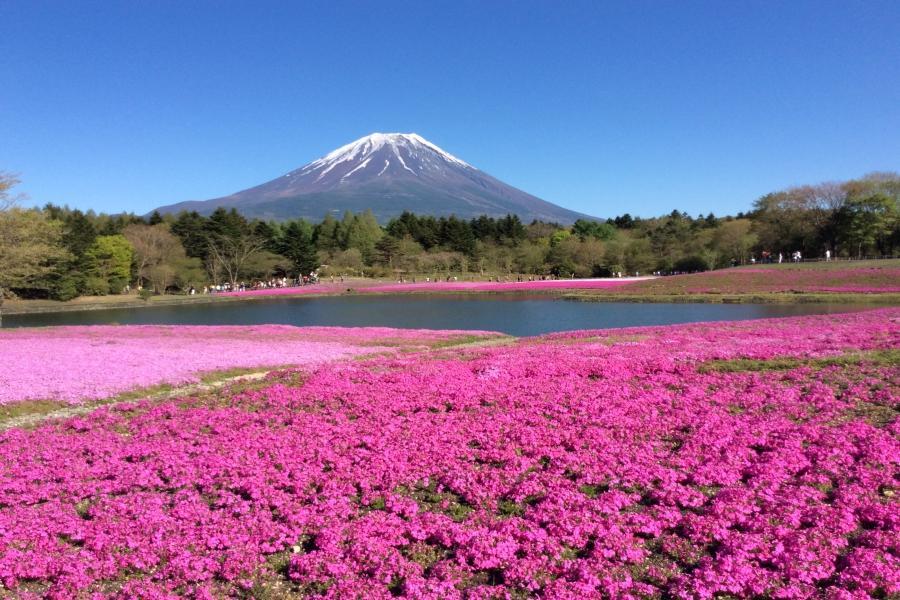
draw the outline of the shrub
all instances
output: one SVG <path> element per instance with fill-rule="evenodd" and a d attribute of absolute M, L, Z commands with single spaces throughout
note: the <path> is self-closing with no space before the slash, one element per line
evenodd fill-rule
<path fill-rule="evenodd" d="M 72 278 L 63 276 L 59 279 L 51 290 L 50 295 L 53 300 L 66 301 L 73 299 L 79 295 L 79 292 L 76 283 Z"/>
<path fill-rule="evenodd" d="M 708 265 L 706 260 L 699 256 L 694 255 L 692 256 L 684 257 L 675 262 L 673 266 L 673 270 L 679 272 L 684 272 L 688 273 L 695 272 L 699 272 L 708 270 Z"/>

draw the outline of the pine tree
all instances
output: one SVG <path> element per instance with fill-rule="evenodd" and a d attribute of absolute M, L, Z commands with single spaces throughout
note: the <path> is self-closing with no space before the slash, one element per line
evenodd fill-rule
<path fill-rule="evenodd" d="M 333 252 L 341 248 L 340 224 L 330 213 L 325 216 L 323 221 L 314 228 L 313 240 L 317 248 L 326 252 Z"/>
<path fill-rule="evenodd" d="M 319 266 L 309 227 L 304 227 L 305 222 L 292 221 L 286 226 L 280 243 L 279 252 L 291 261 L 292 269 L 292 275 L 307 275 L 318 268 Z"/>

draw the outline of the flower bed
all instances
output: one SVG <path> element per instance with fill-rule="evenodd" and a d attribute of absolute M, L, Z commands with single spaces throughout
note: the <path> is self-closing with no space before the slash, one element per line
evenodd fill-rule
<path fill-rule="evenodd" d="M 494 335 L 487 332 L 467 332 L 365 328 L 294 327 L 278 325 L 247 327 L 217 326 L 98 326 L 0 330 L 0 405 L 27 400 L 59 400 L 75 403 L 89 399 L 101 399 L 133 389 L 160 384 L 180 384 L 196 382 L 200 373 L 228 369 L 290 365 L 313 365 L 357 355 L 388 350 L 387 346 L 430 344 L 471 335 Z"/>
<path fill-rule="evenodd" d="M 626 283 L 641 280 L 647 278 L 632 278 L 628 279 L 569 279 L 511 282 L 479 282 L 467 281 L 406 283 L 364 287 L 359 289 L 360 292 L 376 292 L 380 293 L 425 291 L 432 292 L 482 291 L 487 292 L 560 290 L 573 289 L 607 289 L 621 286 Z"/>
<path fill-rule="evenodd" d="M 900 591 L 898 473 L 900 309 L 763 321 L 568 333 L 523 340 L 511 346 L 457 349 L 338 362 L 310 371 L 277 373 L 263 389 L 101 409 L 88 417 L 0 434 L 0 580 L 17 597 L 220 597 L 243 594 L 250 597 L 324 596 L 334 598 L 816 598 L 847 599 L 896 596 Z"/>
<path fill-rule="evenodd" d="M 307 295 L 330 295 L 339 294 L 347 290 L 348 286 L 339 284 L 323 283 L 310 285 L 286 287 L 280 288 L 272 288 L 254 289 L 242 291 L 219 292 L 214 294 L 215 297 L 245 297 L 268 296 L 277 296 L 288 295 L 292 296 Z"/>
<path fill-rule="evenodd" d="M 389 283 L 373 285 L 359 285 L 355 281 L 356 287 L 349 288 L 361 293 L 451 292 L 469 291 L 488 292 L 504 292 L 593 289 L 608 289 L 621 286 L 627 283 L 644 280 L 648 278 L 623 278 L 621 279 L 566 279 L 537 281 L 507 282 L 454 281 L 446 282 Z M 216 295 L 226 297 L 331 294 L 343 292 L 348 288 L 331 284 L 318 284 L 313 286 L 263 289 L 240 292 L 227 292 Z"/>
<path fill-rule="evenodd" d="M 648 281 L 638 282 L 614 289 L 609 292 L 630 295 L 732 294 L 818 292 L 854 294 L 871 294 L 900 293 L 900 268 L 895 261 L 883 261 L 885 265 L 867 266 L 858 266 L 834 263 L 823 263 L 808 265 L 771 265 L 764 267 L 743 267 L 686 275 L 663 277 Z"/>

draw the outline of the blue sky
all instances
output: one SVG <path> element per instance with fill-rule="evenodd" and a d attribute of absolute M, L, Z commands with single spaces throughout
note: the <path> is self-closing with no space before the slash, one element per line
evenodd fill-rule
<path fill-rule="evenodd" d="M 604 3 L 595 1 L 264 2 L 159 0 L 152 2 L 5 0 L 0 4 L 0 169 L 19 173 L 32 204 L 52 202 L 101 211 L 142 213 L 162 204 L 221 196 L 271 179 L 373 131 L 417 132 L 457 156 L 514 186 L 572 209 L 604 217 L 626 212 L 646 216 L 672 211 L 735 213 L 768 191 L 795 184 L 850 178 L 875 170 L 900 170 L 900 2 L 750 1 Z"/>

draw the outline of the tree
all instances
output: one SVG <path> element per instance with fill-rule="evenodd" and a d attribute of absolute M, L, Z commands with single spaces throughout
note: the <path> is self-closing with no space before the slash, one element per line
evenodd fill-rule
<path fill-rule="evenodd" d="M 120 292 L 129 283 L 133 252 L 133 248 L 130 242 L 122 235 L 112 235 L 110 236 L 99 236 L 85 254 L 88 279 L 92 282 L 92 292 L 101 295 Z"/>
<path fill-rule="evenodd" d="M 340 224 L 329 212 L 322 222 L 314 228 L 313 237 L 313 241 L 317 249 L 330 253 L 341 249 L 342 240 L 341 242 L 342 235 L 340 229 Z"/>
<path fill-rule="evenodd" d="M 355 274 L 360 273 L 364 266 L 361 253 L 357 248 L 351 248 L 344 251 L 339 252 L 335 254 L 329 266 L 332 272 L 337 271 L 342 272 L 347 269 Z"/>
<path fill-rule="evenodd" d="M 279 252 L 279 229 L 271 223 L 264 221 L 256 221 L 253 226 L 252 231 L 255 236 L 262 239 L 265 243 L 265 249 L 271 252 L 275 253 Z M 306 228 L 311 230 L 305 222 Z M 292 221 L 290 224 L 296 223 Z"/>
<path fill-rule="evenodd" d="M 713 233 L 711 243 L 712 249 L 716 250 L 724 260 L 729 262 L 733 260 L 740 264 L 744 264 L 748 261 L 751 250 L 758 240 L 756 234 L 751 232 L 752 224 L 748 219 L 736 219 L 721 224 Z"/>
<path fill-rule="evenodd" d="M 153 289 L 164 295 L 170 286 L 177 286 L 183 288 L 192 285 L 199 285 L 203 272 L 199 259 L 186 256 L 183 248 L 179 245 L 174 247 L 165 260 L 148 268 L 147 277 Z"/>
<path fill-rule="evenodd" d="M 497 222 L 492 218 L 486 215 L 482 215 L 470 221 L 470 227 L 476 239 L 480 241 L 491 239 L 499 243 L 501 236 Z"/>
<path fill-rule="evenodd" d="M 889 234 L 897 222 L 898 216 L 898 210 L 897 201 L 880 192 L 865 197 L 849 199 L 839 213 L 837 220 L 841 225 L 842 234 L 847 243 L 855 246 L 858 257 L 862 256 L 864 248 L 877 248 Z"/>
<path fill-rule="evenodd" d="M 391 268 L 394 268 L 394 260 L 397 256 L 400 250 L 400 240 L 389 235 L 385 235 L 375 244 L 375 253 L 377 260 Z"/>
<path fill-rule="evenodd" d="M 399 240 L 397 250 L 395 254 L 395 259 L 398 267 L 407 271 L 417 271 L 419 266 L 418 261 L 423 252 L 422 246 L 408 235 Z"/>
<path fill-rule="evenodd" d="M 249 222 L 233 208 L 229 211 L 221 207 L 214 210 L 205 223 L 208 237 L 214 240 L 218 241 L 222 238 L 229 238 L 233 240 L 237 240 L 242 236 L 249 234 Z"/>
<path fill-rule="evenodd" d="M 510 245 L 517 246 L 526 236 L 526 229 L 517 215 L 508 214 L 497 222 L 497 230 L 500 237 L 509 241 Z"/>
<path fill-rule="evenodd" d="M 131 244 L 134 250 L 137 277 L 142 281 L 150 282 L 157 293 L 165 293 L 169 283 L 175 276 L 175 263 L 185 257 L 184 249 L 178 238 L 171 233 L 167 224 L 161 223 L 152 226 L 139 224 L 130 225 L 123 230 L 123 235 Z"/>
<path fill-rule="evenodd" d="M 169 230 L 180 239 L 187 256 L 205 260 L 207 256 L 209 241 L 206 219 L 200 215 L 196 211 L 188 212 L 180 212 Z"/>
<path fill-rule="evenodd" d="M 540 274 L 545 271 L 545 259 L 547 252 L 547 245 L 539 242 L 533 242 L 520 245 L 516 250 L 513 259 L 515 268 L 519 273 Z"/>
<path fill-rule="evenodd" d="M 628 273 L 642 272 L 644 273 L 652 271 L 654 266 L 666 259 L 654 256 L 650 241 L 646 238 L 637 238 L 631 240 L 624 250 L 624 271 Z"/>
<path fill-rule="evenodd" d="M 59 263 L 69 258 L 69 254 L 63 249 L 61 242 L 62 235 L 61 224 L 57 221 L 51 221 L 39 210 L 25 210 L 15 207 L 6 192 L 13 185 L 9 185 L 0 195 L 2 206 L 0 213 L 0 319 L 2 319 L 2 306 L 6 294 L 13 288 L 27 288 L 35 284 L 39 279 L 52 273 Z"/>
<path fill-rule="evenodd" d="M 376 244 L 383 234 L 382 230 L 370 209 L 361 215 L 345 216 L 343 225 L 346 226 L 344 247 L 359 249 L 365 263 L 370 263 L 374 256 Z"/>
<path fill-rule="evenodd" d="M 603 223 L 595 221 L 590 221 L 583 219 L 579 219 L 572 225 L 572 233 L 577 236 L 583 241 L 589 238 L 593 238 L 599 240 L 610 240 L 615 236 L 616 230 L 614 226 L 608 223 Z"/>
<path fill-rule="evenodd" d="M 823 245 L 832 245 L 833 241 L 829 226 L 835 213 L 845 202 L 847 195 L 845 187 L 835 183 L 821 183 L 823 184 L 795 187 L 765 195 L 755 202 L 753 218 L 761 250 L 790 252 L 800 250 L 808 254 L 813 254 L 820 250 Z"/>
<path fill-rule="evenodd" d="M 633 229 L 639 223 L 639 219 L 635 219 L 628 213 L 623 214 L 625 215 L 618 216 L 614 219 L 608 220 L 607 223 L 613 225 L 618 229 Z"/>
<path fill-rule="evenodd" d="M 571 242 L 575 241 L 577 244 L 577 238 L 569 236 L 559 239 L 555 244 L 551 244 L 546 260 L 551 273 L 559 277 L 567 278 L 578 269 L 574 257 L 574 253 L 575 245 Z"/>
<path fill-rule="evenodd" d="M 320 267 L 315 248 L 312 241 L 311 229 L 306 222 L 291 221 L 287 226 L 277 247 L 278 253 L 290 260 L 292 275 L 306 275 Z"/>
<path fill-rule="evenodd" d="M 210 240 L 209 251 L 210 258 L 214 260 L 216 265 L 223 272 L 231 283 L 233 287 L 237 286 L 250 260 L 265 249 L 266 241 L 251 234 L 245 234 L 236 238 L 222 237 Z"/>
<path fill-rule="evenodd" d="M 439 222 L 440 224 L 440 238 L 443 245 L 454 251 L 471 256 L 475 248 L 475 237 L 469 223 L 459 219 L 454 216 L 447 218 L 441 218 Z"/>
<path fill-rule="evenodd" d="M 20 181 L 15 175 L 6 172 L 0 171 L 0 212 L 4 212 L 14 207 L 17 203 L 20 197 L 12 194 L 10 190 L 16 186 Z"/>
<path fill-rule="evenodd" d="M 67 214 L 63 219 L 64 224 L 62 241 L 65 246 L 77 259 L 83 257 L 88 248 L 90 248 L 96 239 L 98 234 L 95 226 L 87 216 L 79 210 L 74 210 Z"/>

